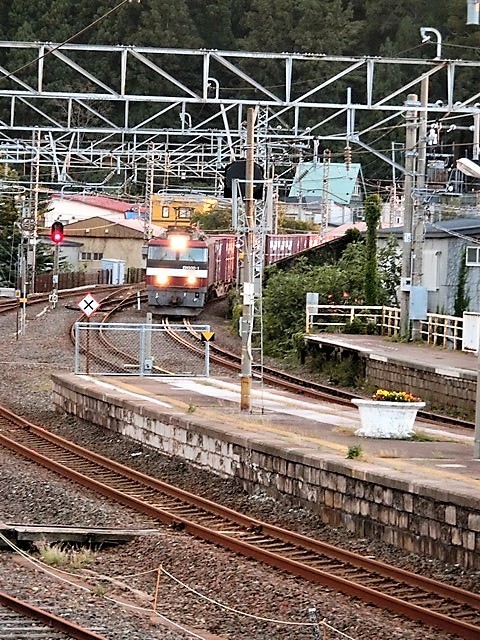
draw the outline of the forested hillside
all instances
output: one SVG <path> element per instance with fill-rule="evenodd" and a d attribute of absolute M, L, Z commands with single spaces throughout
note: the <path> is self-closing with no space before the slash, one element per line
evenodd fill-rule
<path fill-rule="evenodd" d="M 424 26 L 436 28 L 442 33 L 446 58 L 477 59 L 480 42 L 480 27 L 466 25 L 466 0 L 396 0 L 354 0 L 350 3 L 339 0 L 207 0 L 131 0 L 85 0 L 0 0 L 0 40 L 62 42 L 119 5 L 123 5 L 79 35 L 74 42 L 104 44 L 129 44 L 162 47 L 235 49 L 284 52 L 313 52 L 344 55 L 384 55 L 400 57 L 434 57 L 434 45 L 421 45 L 419 27 Z"/>
<path fill-rule="evenodd" d="M 381 56 L 389 58 L 434 58 L 437 52 L 435 39 L 422 43 L 420 27 L 437 29 L 442 34 L 442 58 L 477 60 L 480 52 L 480 26 L 466 25 L 467 9 L 465 0 L 350 0 L 177 0 L 22 0 L 0 0 L 0 41 L 71 43 L 105 45 L 128 45 L 184 49 L 215 49 L 240 51 L 322 53 L 332 56 Z M 337 82 L 327 83 L 323 90 L 331 102 L 344 103 L 348 89 L 353 103 L 365 101 L 365 81 L 361 71 L 349 74 L 348 81 L 341 76 L 344 64 L 315 58 L 315 64 L 296 64 L 291 83 L 298 95 L 307 94 L 323 80 L 338 74 Z M 77 92 L 99 90 L 86 76 L 79 77 L 52 55 L 45 62 L 43 89 Z M 99 57 L 87 52 L 70 52 L 68 57 L 109 86 L 119 86 L 118 55 L 109 52 Z M 32 50 L 4 46 L 0 51 L 0 66 L 14 73 L 21 81 L 35 88 L 38 81 Z M 169 96 L 170 83 L 158 74 L 147 75 L 143 66 L 130 57 L 127 94 Z M 259 83 L 274 91 L 285 82 L 285 69 L 274 59 L 244 58 L 238 65 Z M 201 60 L 172 54 L 161 59 L 164 71 L 201 93 L 202 73 Z M 387 95 L 410 82 L 409 65 L 390 64 L 375 75 L 376 96 Z M 467 69 L 455 84 L 456 99 L 466 99 L 475 93 L 477 67 Z M 364 173 L 372 179 L 390 178 L 386 165 L 377 159 L 367 161 L 358 155 L 353 160 L 361 161 Z M 214 74 L 222 87 L 245 97 L 245 91 L 239 79 L 218 67 Z M 100 105 L 90 101 L 105 119 L 122 122 L 122 106 L 111 101 Z M 446 100 L 445 75 L 437 73 L 430 78 L 431 101 Z M 178 127 L 178 110 L 167 109 L 156 121 L 165 129 Z M 390 153 L 390 144 L 404 141 L 404 130 L 399 127 L 381 133 L 379 137 L 389 136 L 382 152 Z M 135 111 L 136 122 L 147 121 L 156 115 L 156 106 L 145 101 Z M 208 118 L 213 112 L 212 106 L 191 104 L 190 115 L 198 120 Z M 88 125 L 91 114 L 74 108 L 70 118 L 73 124 Z M 468 147 L 472 143 L 467 121 L 457 142 Z M 63 122 L 61 107 L 53 101 L 48 105 L 50 116 Z M 29 125 L 42 127 L 42 123 L 36 112 L 25 108 Z M 365 112 L 355 123 L 365 129 L 371 125 L 373 116 Z M 19 83 L 0 76 L 3 88 L 15 91 Z M 337 133 L 336 125 L 327 119 L 321 134 Z M 10 119 L 10 104 L 6 100 L 0 118 L 6 122 Z M 343 143 L 328 145 L 334 154 L 343 154 Z M 292 110 L 281 120 L 287 128 L 293 124 Z M 315 126 L 318 118 L 301 122 L 304 127 Z M 397 97 L 399 102 L 407 99 L 405 92 Z M 439 147 L 438 152 L 452 152 Z"/>

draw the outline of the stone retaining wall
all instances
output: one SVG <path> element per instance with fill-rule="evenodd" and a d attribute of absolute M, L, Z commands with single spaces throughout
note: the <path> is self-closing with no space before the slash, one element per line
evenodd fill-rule
<path fill-rule="evenodd" d="M 322 523 L 346 529 L 356 536 L 377 539 L 409 551 L 480 570 L 480 499 L 474 495 L 439 489 L 433 485 L 414 483 L 407 474 L 394 471 L 386 478 L 374 466 L 360 461 L 341 460 L 331 455 L 317 454 L 298 448 L 266 444 L 253 432 L 226 430 L 219 424 L 212 426 L 212 419 L 178 410 L 171 412 L 144 400 L 139 400 L 111 390 L 104 394 L 95 384 L 70 375 L 52 376 L 54 403 L 58 409 L 133 438 L 166 454 L 176 456 L 222 477 L 237 478 L 248 492 L 262 491 L 275 498 L 287 498 L 317 513 Z"/>
<path fill-rule="evenodd" d="M 358 377 L 363 378 L 364 384 L 372 389 L 381 388 L 404 390 L 422 398 L 427 404 L 427 409 L 451 413 L 472 421 L 475 421 L 477 371 L 429 366 L 425 363 L 407 363 L 403 360 L 398 361 L 392 356 L 385 357 L 359 351 L 353 347 L 341 346 L 321 342 L 320 351 L 326 362 L 342 364 L 346 359 L 350 359 L 352 370 L 358 371 Z M 319 343 L 311 343 L 307 347 L 312 354 L 318 354 Z"/>
<path fill-rule="evenodd" d="M 371 357 L 365 357 L 365 380 L 368 385 L 376 387 L 407 390 L 422 398 L 432 410 L 441 410 L 454 412 L 458 415 L 473 420 L 475 419 L 476 385 L 476 373 L 467 371 L 463 372 L 461 376 L 454 376 L 451 371 L 430 370 L 424 366 L 421 370 L 413 364 L 409 366 L 392 361 L 385 362 Z"/>

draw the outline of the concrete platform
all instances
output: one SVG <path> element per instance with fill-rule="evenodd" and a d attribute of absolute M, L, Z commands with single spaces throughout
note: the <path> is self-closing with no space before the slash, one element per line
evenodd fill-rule
<path fill-rule="evenodd" d="M 472 352 L 465 352 L 437 347 L 423 343 L 415 343 L 397 342 L 381 336 L 348 334 L 337 334 L 322 333 L 305 335 L 306 340 L 320 344 L 330 345 L 340 348 L 352 349 L 364 354 L 371 359 L 379 360 L 387 362 L 408 363 L 423 369 L 444 375 L 469 378 L 476 377 L 479 366 L 479 357 Z"/>
<path fill-rule="evenodd" d="M 480 490 L 480 460 L 473 459 L 473 433 L 465 429 L 432 429 L 429 423 L 416 419 L 416 431 L 432 438 L 430 442 L 365 438 L 356 436 L 354 432 L 360 427 L 357 408 L 344 407 L 330 403 L 300 399 L 292 394 L 253 384 L 251 400 L 252 409 L 250 413 L 240 411 L 240 385 L 227 380 L 208 378 L 107 377 L 98 379 L 86 376 L 74 376 L 80 381 L 89 382 L 105 392 L 120 392 L 126 399 L 139 400 L 176 412 L 180 411 L 187 415 L 190 422 L 201 416 L 216 424 L 227 433 L 229 429 L 257 435 L 262 433 L 264 442 L 271 438 L 277 441 L 279 437 L 288 446 L 299 446 L 315 451 L 319 449 L 344 459 L 352 445 L 360 445 L 364 452 L 364 460 L 373 461 L 379 467 L 399 469 L 399 460 L 404 460 L 409 473 L 415 468 L 415 473 L 432 480 L 434 470 L 441 470 L 442 480 L 447 470 L 456 483 L 464 481 L 466 487 L 473 486 Z"/>
<path fill-rule="evenodd" d="M 327 360 L 333 359 L 340 361 L 347 357 L 351 357 L 351 366 L 356 367 L 359 376 L 363 377 L 370 387 L 378 387 L 409 391 L 425 400 L 428 407 L 440 412 L 451 412 L 472 421 L 475 419 L 476 392 L 479 359 L 476 354 L 451 350 L 422 343 L 409 343 L 397 342 L 389 338 L 378 336 L 321 333 L 305 336 L 309 350 L 318 348 Z"/>
<path fill-rule="evenodd" d="M 362 537 L 376 537 L 403 548 L 480 569 L 480 460 L 473 459 L 473 433 L 462 429 L 435 430 L 417 419 L 416 430 L 425 436 L 425 441 L 362 438 L 354 434 L 359 424 L 357 408 L 301 399 L 288 393 L 252 384 L 252 409 L 250 413 L 240 412 L 240 384 L 227 379 L 123 377 L 98 378 L 70 375 L 53 375 L 54 401 L 58 408 L 136 439 L 169 455 L 174 455 L 223 477 L 238 478 L 248 492 L 264 492 L 276 498 L 285 497 L 318 513 L 322 522 L 343 527 Z M 362 455 L 354 459 L 346 459 L 353 445 L 361 447 Z"/>

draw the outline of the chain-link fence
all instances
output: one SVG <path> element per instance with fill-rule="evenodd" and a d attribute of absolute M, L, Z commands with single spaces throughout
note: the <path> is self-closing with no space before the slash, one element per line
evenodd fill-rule
<path fill-rule="evenodd" d="M 76 374 L 105 375 L 160 376 L 209 376 L 209 343 L 210 325 L 191 325 L 190 329 L 183 325 L 165 325 L 129 323 L 109 323 L 79 322 L 75 325 L 75 357 L 74 370 Z M 185 346 L 184 342 L 195 343 L 196 347 L 201 349 L 201 353 L 193 353 Z M 208 336 L 202 347 L 197 337 L 192 335 L 192 330 L 198 334 Z"/>

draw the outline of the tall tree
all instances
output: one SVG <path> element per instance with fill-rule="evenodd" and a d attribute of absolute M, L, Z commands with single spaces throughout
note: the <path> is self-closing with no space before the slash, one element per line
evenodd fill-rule
<path fill-rule="evenodd" d="M 14 287 L 16 279 L 17 252 L 20 239 L 20 231 L 17 225 L 18 214 L 13 196 L 4 196 L 0 198 L 0 286 L 5 287 Z"/>
<path fill-rule="evenodd" d="M 226 0 L 222 2 L 218 2 L 218 0 L 190 0 L 188 6 L 190 15 L 193 21 L 204 46 L 208 48 L 225 49 L 232 49 L 236 48 L 234 37 L 232 31 L 232 18 L 230 2 Z"/>
<path fill-rule="evenodd" d="M 365 301 L 367 305 L 374 305 L 378 304 L 379 290 L 379 282 L 377 258 L 377 230 L 381 216 L 381 200 L 378 195 L 369 195 L 365 201 L 365 221 L 367 226 L 366 241 L 365 280 Z"/>

